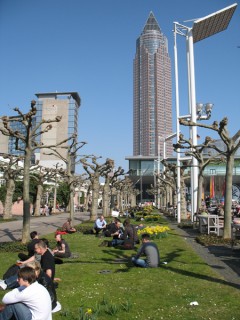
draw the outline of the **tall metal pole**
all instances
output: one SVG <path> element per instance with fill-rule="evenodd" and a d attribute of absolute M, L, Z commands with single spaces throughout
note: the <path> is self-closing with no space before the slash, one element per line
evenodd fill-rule
<path fill-rule="evenodd" d="M 179 119 L 179 92 L 178 73 L 178 65 L 177 46 L 177 41 L 176 37 L 177 33 L 177 26 L 175 22 L 174 25 L 174 58 L 175 64 L 174 62 L 175 70 L 175 87 L 176 95 L 175 99 L 176 107 L 176 122 L 177 142 L 179 139 L 180 130 Z M 181 221 L 181 199 L 180 186 L 181 182 L 180 173 L 180 156 L 179 149 L 177 149 L 177 220 L 179 224 Z"/>
<path fill-rule="evenodd" d="M 160 177 L 159 179 L 160 175 L 160 135 L 158 135 L 158 184 L 157 199 L 157 208 L 160 209 L 160 187 L 159 185 L 160 181 Z"/>
<path fill-rule="evenodd" d="M 195 79 L 194 56 L 192 29 L 189 29 L 186 38 L 187 43 L 188 71 L 189 94 L 189 105 L 190 109 L 191 121 L 196 123 L 197 119 L 196 110 L 196 102 Z M 193 217 L 197 210 L 197 204 L 198 182 L 198 162 L 196 158 L 192 156 L 191 179 L 191 217 L 193 222 Z M 193 147 L 197 145 L 197 126 L 193 126 L 191 129 L 191 135 Z"/>

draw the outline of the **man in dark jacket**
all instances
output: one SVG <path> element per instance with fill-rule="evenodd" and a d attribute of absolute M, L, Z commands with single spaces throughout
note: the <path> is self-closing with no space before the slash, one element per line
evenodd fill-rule
<path fill-rule="evenodd" d="M 137 234 L 137 230 L 135 226 L 130 223 L 130 219 L 127 218 L 124 222 L 123 224 L 124 228 L 123 237 L 123 246 L 122 244 L 123 249 L 133 249 L 135 245 L 135 244 L 139 243 L 138 235 Z"/>

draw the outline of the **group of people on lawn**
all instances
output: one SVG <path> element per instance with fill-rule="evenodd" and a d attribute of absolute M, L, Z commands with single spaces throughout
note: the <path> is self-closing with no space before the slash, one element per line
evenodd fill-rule
<path fill-rule="evenodd" d="M 0 307 L 0 320 L 52 320 L 52 314 L 62 309 L 61 305 L 58 301 L 56 291 L 57 285 L 55 275 L 55 264 L 62 264 L 62 258 L 66 258 L 71 256 L 71 252 L 68 243 L 63 239 L 61 234 L 56 233 L 55 237 L 56 241 L 56 246 L 52 251 L 49 247 L 48 240 L 44 238 L 40 239 L 36 230 L 30 233 L 31 240 L 27 247 L 29 254 L 19 253 L 19 259 L 16 265 L 11 266 L 3 276 L 4 280 L 0 280 L 0 289 L 4 290 L 9 289 L 13 289 L 4 295 L 2 300 L 3 304 Z M 97 235 L 101 234 L 107 237 L 112 237 L 111 246 L 118 247 L 125 249 L 133 249 L 137 243 L 139 243 L 136 226 L 132 225 L 127 217 L 122 226 L 120 219 L 116 218 L 109 224 L 106 223 L 104 216 L 100 216 L 95 222 L 94 227 Z M 146 233 L 142 235 L 142 243 L 136 255 L 132 257 L 132 263 L 136 266 L 147 268 L 149 267 L 154 268 L 159 266 L 160 262 L 160 257 L 157 245 L 151 241 L 149 235 Z M 71 233 L 77 231 L 71 225 L 71 219 L 66 222 L 63 227 Z M 147 259 L 141 259 L 142 254 Z"/>
<path fill-rule="evenodd" d="M 95 230 L 97 237 L 99 234 L 102 236 L 108 237 L 112 237 L 112 241 L 104 241 L 102 245 L 106 245 L 115 247 L 116 246 L 122 246 L 122 248 L 127 247 L 127 245 L 129 249 L 133 249 L 135 245 L 135 244 L 139 243 L 139 241 L 136 227 L 131 224 L 130 223 L 130 219 L 126 218 L 122 225 L 122 223 L 116 216 L 112 222 L 108 224 L 105 220 L 103 215 L 100 216 L 100 217 L 96 219 L 94 226 L 94 230 Z"/>
<path fill-rule="evenodd" d="M 15 265 L 11 266 L 3 276 L 4 280 L 0 280 L 0 290 L 14 289 L 5 294 L 2 300 L 3 305 L 0 305 L 0 320 L 52 320 L 52 314 L 61 310 L 61 305 L 57 300 L 57 296 L 56 291 L 58 278 L 55 278 L 55 264 L 63 264 L 62 258 L 67 258 L 71 256 L 71 252 L 68 243 L 63 239 L 61 234 L 55 234 L 56 246 L 53 250 L 50 249 L 48 240 L 44 238 L 40 239 L 37 231 L 33 231 L 30 235 L 31 240 L 27 246 L 28 254 L 20 253 L 18 254 L 19 259 Z"/>
<path fill-rule="evenodd" d="M 143 228 L 143 226 L 136 226 L 130 223 L 130 219 L 128 218 L 122 223 L 118 218 L 114 218 L 112 222 L 108 224 L 107 223 L 102 214 L 101 216 L 97 218 L 94 224 L 94 229 L 97 236 L 100 234 L 106 237 L 112 237 L 111 241 L 104 240 L 99 246 L 104 246 L 117 247 L 123 249 L 134 249 L 136 244 L 140 243 L 137 232 L 139 228 Z M 143 233 L 141 238 L 142 244 L 138 251 L 136 255 L 132 257 L 132 261 L 135 266 L 144 267 L 144 268 L 151 267 L 158 267 L 160 263 L 160 256 L 158 248 L 156 244 L 150 240 L 150 234 Z M 145 256 L 147 259 L 141 259 L 140 256 Z"/>

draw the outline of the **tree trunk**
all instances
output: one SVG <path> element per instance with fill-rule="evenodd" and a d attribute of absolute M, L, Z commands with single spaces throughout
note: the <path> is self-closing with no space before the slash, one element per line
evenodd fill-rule
<path fill-rule="evenodd" d="M 110 198 L 110 191 L 109 180 L 107 179 L 105 179 L 105 183 L 103 188 L 103 192 L 102 205 L 103 215 L 106 217 L 110 216 L 110 210 L 109 206 Z"/>
<path fill-rule="evenodd" d="M 91 196 L 91 189 L 89 185 L 87 192 L 85 200 L 84 205 L 86 211 L 89 211 L 90 207 L 89 209 L 89 203 Z"/>
<path fill-rule="evenodd" d="M 69 202 L 70 218 L 70 220 L 71 218 L 73 222 L 74 220 L 74 200 L 75 192 L 74 188 L 70 186 L 70 191 Z"/>
<path fill-rule="evenodd" d="M 123 212 L 123 194 L 120 190 L 119 194 L 118 207 L 120 212 Z"/>
<path fill-rule="evenodd" d="M 181 188 L 180 192 L 181 202 L 181 219 L 185 220 L 186 219 L 187 219 L 186 201 L 186 197 L 185 190 L 186 186 L 184 181 L 185 180 L 181 179 Z"/>
<path fill-rule="evenodd" d="M 135 193 L 131 193 L 130 198 L 130 205 L 132 208 L 136 206 L 136 194 Z"/>
<path fill-rule="evenodd" d="M 198 177 L 198 186 L 197 201 L 197 212 L 198 214 L 200 207 L 201 209 L 202 201 L 202 197 L 203 183 L 203 179 L 204 181 L 202 174 L 199 174 Z"/>
<path fill-rule="evenodd" d="M 4 208 L 3 219 L 11 219 L 12 217 L 12 208 L 13 196 L 15 189 L 15 183 L 14 179 L 10 179 L 6 181 L 6 190 L 7 188 L 5 203 Z"/>
<path fill-rule="evenodd" d="M 29 240 L 30 228 L 30 198 L 29 194 L 30 168 L 31 153 L 30 148 L 26 146 L 25 154 L 24 167 L 24 175 L 23 192 L 23 222 L 22 239 L 22 243 L 26 244 Z"/>
<path fill-rule="evenodd" d="M 92 203 L 90 215 L 90 219 L 91 221 L 95 221 L 96 220 L 98 215 L 97 216 L 98 205 L 99 191 L 100 187 L 99 182 L 99 178 L 98 176 L 94 178 L 92 184 Z"/>
<path fill-rule="evenodd" d="M 234 154 L 230 154 L 232 155 L 227 156 L 226 170 L 226 184 L 225 193 L 224 212 L 224 239 L 230 239 L 231 237 L 231 230 L 232 216 L 231 212 L 232 204 L 232 175 L 234 163 Z"/>
<path fill-rule="evenodd" d="M 40 216 L 41 199 L 42 197 L 43 191 L 43 187 L 40 183 L 37 187 L 37 193 L 35 206 L 34 211 L 34 216 Z"/>

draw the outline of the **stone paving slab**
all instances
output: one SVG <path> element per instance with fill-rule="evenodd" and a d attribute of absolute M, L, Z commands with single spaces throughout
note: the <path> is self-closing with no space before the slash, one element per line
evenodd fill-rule
<path fill-rule="evenodd" d="M 48 216 L 44 216 L 36 217 L 32 216 L 30 220 L 30 232 L 36 230 L 41 235 L 45 235 L 49 233 L 53 232 L 58 228 L 62 226 L 65 221 L 69 218 L 69 213 L 61 212 L 62 213 L 53 214 Z M 0 223 L 0 242 L 4 242 L 21 240 L 22 236 L 22 223 L 23 225 L 22 218 L 18 217 L 16 221 L 4 222 Z M 89 219 L 89 212 L 76 212 L 74 220 L 73 225 L 78 224 L 85 220 Z"/>

